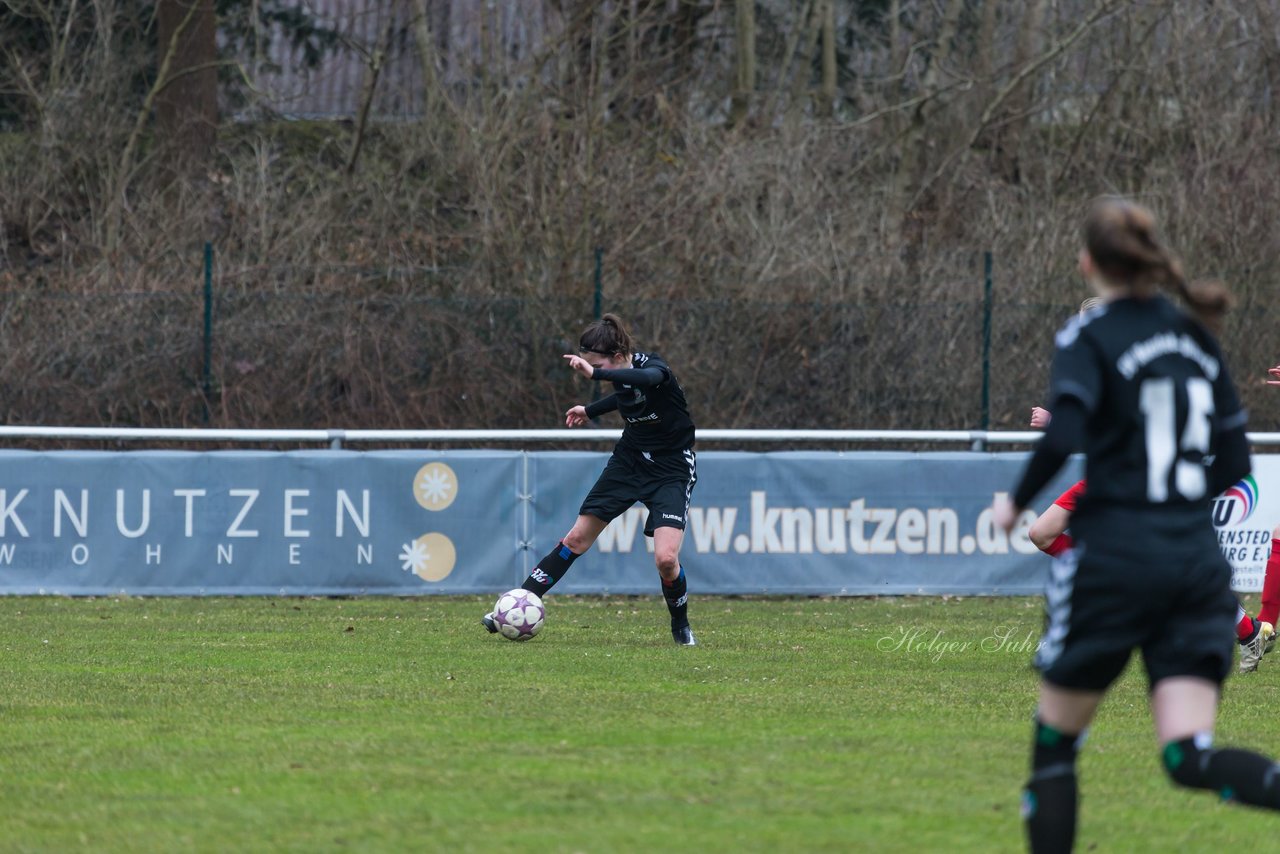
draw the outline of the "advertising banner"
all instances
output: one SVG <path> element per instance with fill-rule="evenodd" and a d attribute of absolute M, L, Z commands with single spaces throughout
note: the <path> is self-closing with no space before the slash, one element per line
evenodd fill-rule
<path fill-rule="evenodd" d="M 518 452 L 473 451 L 364 453 L 331 450 L 291 452 L 0 452 L 0 593 L 177 595 L 418 594 L 425 592 L 486 592 L 507 587 L 518 574 L 524 456 Z"/>
<path fill-rule="evenodd" d="M 573 525 L 579 506 L 607 461 L 608 453 L 479 450 L 321 451 L 0 452 L 0 593 L 87 595 L 313 595 L 493 593 L 519 585 L 531 568 Z M 1007 595 L 1040 593 L 1050 561 L 1025 536 L 1035 512 L 1028 512 L 1010 537 L 994 529 L 989 510 L 994 495 L 1011 489 L 1026 459 L 1026 453 L 813 452 L 700 452 L 681 556 L 695 593 L 832 595 L 919 594 Z M 1241 592 L 1260 589 L 1274 525 L 1280 521 L 1280 457 L 1254 457 L 1254 473 L 1213 501 L 1213 521 Z M 616 519 L 555 589 L 567 593 L 652 593 L 659 589 L 650 539 L 644 535 L 646 509 L 638 504 Z M 1035 501 L 1039 512 L 1081 475 L 1075 459 Z"/>
<path fill-rule="evenodd" d="M 1025 537 L 1031 513 L 1009 538 L 994 528 L 989 511 L 994 495 L 1013 487 L 1026 454 L 858 452 L 699 452 L 697 474 L 681 557 L 692 581 L 700 592 L 839 595 L 943 593 L 1026 594 L 1041 592 L 1049 560 Z M 647 510 L 638 504 L 614 521 L 556 589 L 566 592 L 610 591 L 624 593 L 653 592 L 658 583 L 652 555 L 652 540 L 643 535 Z M 534 499 L 532 538 L 536 561 L 570 528 L 580 503 L 603 466 L 605 454 L 540 453 L 531 471 Z M 1074 460 L 1041 498 L 1046 505 L 1080 476 Z"/>

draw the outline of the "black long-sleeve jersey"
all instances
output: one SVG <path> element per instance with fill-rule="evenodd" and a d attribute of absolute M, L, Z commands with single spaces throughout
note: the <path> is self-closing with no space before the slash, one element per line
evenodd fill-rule
<path fill-rule="evenodd" d="M 1161 295 L 1149 298 L 1125 298 L 1102 304 L 1069 321 L 1057 335 L 1049 399 L 1053 417 L 1013 496 L 1014 505 L 1025 508 L 1074 450 L 1085 450 L 1087 488 L 1078 512 L 1110 508 L 1185 510 L 1188 518 L 1209 519 L 1208 504 L 1216 494 L 1250 472 L 1245 415 L 1214 336 Z"/>
<path fill-rule="evenodd" d="M 613 382 L 615 393 L 586 407 L 588 417 L 593 419 L 616 409 L 626 423 L 617 447 L 646 452 L 677 452 L 694 447 L 695 427 L 689 412 L 684 392 L 669 365 L 655 353 L 634 353 L 632 360 L 633 367 L 629 369 L 595 369 L 593 379 Z"/>

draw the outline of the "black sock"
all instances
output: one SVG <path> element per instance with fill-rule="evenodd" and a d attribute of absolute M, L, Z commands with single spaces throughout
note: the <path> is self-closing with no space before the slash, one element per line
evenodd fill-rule
<path fill-rule="evenodd" d="M 1170 776 L 1181 785 L 1215 791 L 1224 799 L 1280 811 L 1280 767 L 1272 760 L 1251 751 L 1230 748 L 1216 749 L 1208 746 L 1208 737 L 1203 740 L 1205 747 L 1201 748 L 1194 737 L 1165 745 L 1163 757 Z"/>
<path fill-rule="evenodd" d="M 544 596 L 566 572 L 579 555 L 572 552 L 561 540 L 556 547 L 540 561 L 522 585 L 523 589 L 533 592 L 539 596 Z"/>
<path fill-rule="evenodd" d="M 1030 849 L 1035 854 L 1050 852 L 1071 852 L 1074 843 L 1078 798 L 1075 762 L 1079 741 L 1078 735 L 1065 734 L 1036 720 L 1033 748 L 1032 773 L 1023 794 L 1023 813 Z"/>
<path fill-rule="evenodd" d="M 1233 800 L 1243 804 L 1280 810 L 1280 770 L 1274 761 L 1254 752 L 1240 749 L 1224 748 L 1214 752 L 1209 765 L 1209 774 L 1218 781 L 1216 787 L 1225 800 Z"/>
<path fill-rule="evenodd" d="M 689 623 L 687 612 L 687 581 L 682 565 L 678 576 L 670 581 L 662 578 L 662 591 L 671 616 L 671 625 L 673 629 L 687 627 Z"/>

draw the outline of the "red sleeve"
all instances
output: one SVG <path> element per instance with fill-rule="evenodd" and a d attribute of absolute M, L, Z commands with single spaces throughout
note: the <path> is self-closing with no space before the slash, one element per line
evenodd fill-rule
<path fill-rule="evenodd" d="M 1061 507 L 1068 512 L 1074 512 L 1079 497 L 1084 493 L 1085 487 L 1085 481 L 1081 480 L 1073 485 L 1056 499 L 1053 503 Z"/>

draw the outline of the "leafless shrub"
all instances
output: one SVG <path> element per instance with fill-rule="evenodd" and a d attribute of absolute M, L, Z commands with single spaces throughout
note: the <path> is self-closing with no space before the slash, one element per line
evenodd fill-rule
<path fill-rule="evenodd" d="M 0 87 L 30 99 L 37 119 L 1 136 L 0 384 L 8 423 L 391 427 L 553 426 L 568 405 L 589 395 L 559 360 L 593 312 L 594 252 L 601 247 L 603 300 L 677 367 L 703 427 L 1024 428 L 1029 407 L 1043 401 L 1052 333 L 1088 294 L 1074 269 L 1081 211 L 1094 194 L 1123 191 L 1153 206 L 1192 274 L 1225 278 L 1241 300 L 1222 337 L 1258 430 L 1280 419 L 1280 399 L 1257 381 L 1280 354 L 1270 349 L 1277 186 L 1275 4 L 1039 3 L 1025 16 L 1014 5 L 896 2 L 894 16 L 865 17 L 849 2 L 804 17 L 773 3 L 756 4 L 756 72 L 734 63 L 733 3 L 557 3 L 546 7 L 547 40 L 524 57 L 473 68 L 425 50 L 419 122 L 369 124 L 357 151 L 346 123 L 223 123 L 214 160 L 179 181 L 156 166 L 164 149 L 142 145 L 132 168 L 122 158 L 139 105 L 126 94 L 140 58 L 112 50 L 112 36 L 80 20 L 104 47 L 55 60 L 7 53 Z M 205 374 L 201 254 L 205 240 L 215 245 L 212 362 Z M 990 328 L 984 320 L 985 252 L 993 258 Z M 827 31 L 838 31 L 838 86 L 832 91 Z M 122 195 L 119 170 L 134 169 Z M 105 226 L 118 213 L 118 239 Z"/>

